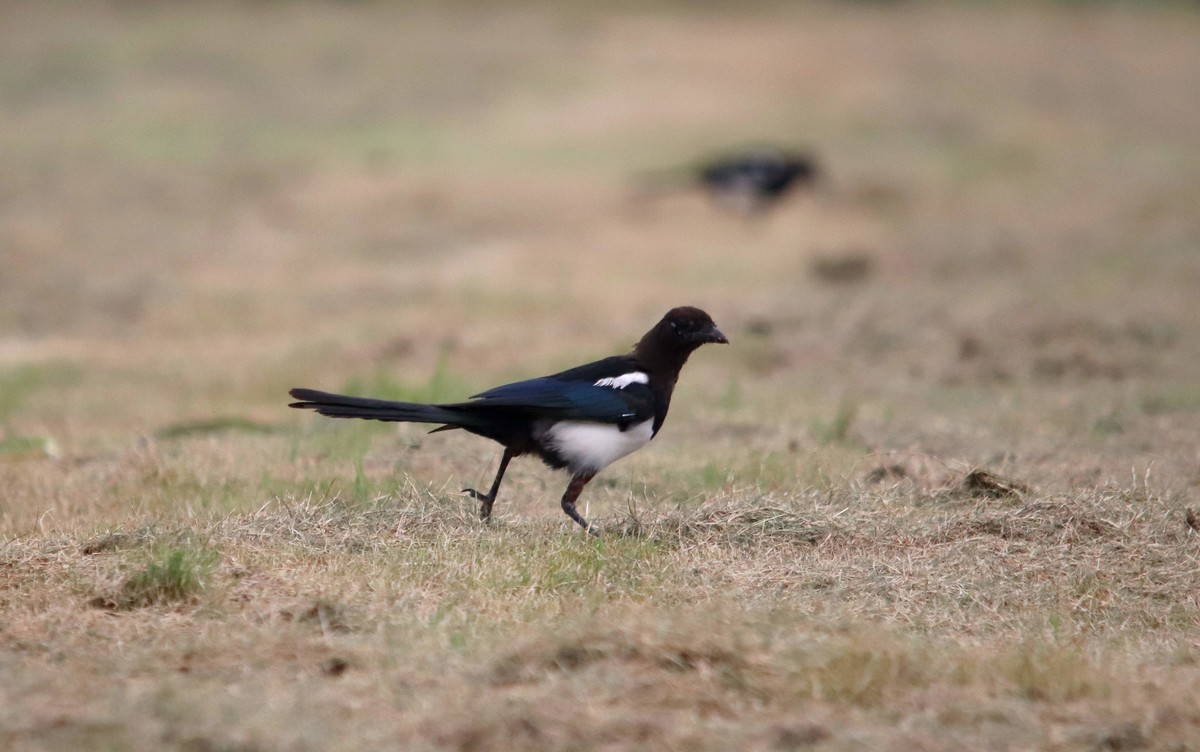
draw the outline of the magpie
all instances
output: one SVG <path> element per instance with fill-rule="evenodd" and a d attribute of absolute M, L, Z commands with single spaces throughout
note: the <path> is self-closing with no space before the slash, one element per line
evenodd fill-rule
<path fill-rule="evenodd" d="M 767 209 L 796 187 L 815 183 L 821 178 L 821 171 L 814 156 L 767 146 L 756 146 L 725 154 L 693 165 L 651 173 L 639 178 L 634 198 L 636 208 L 659 195 L 682 188 L 700 187 L 716 204 L 738 211 L 747 216 Z"/>
<path fill-rule="evenodd" d="M 486 494 L 470 487 L 462 491 L 480 502 L 480 518 L 488 520 L 506 469 L 513 457 L 534 454 L 552 469 L 566 469 L 572 476 L 561 498 L 561 510 L 589 533 L 596 534 L 589 522 L 576 510 L 576 502 L 586 484 L 603 468 L 649 443 L 664 423 L 678 375 L 691 353 L 703 344 L 729 342 L 707 313 L 695 307 L 674 307 L 640 339 L 629 354 L 613 356 L 547 376 L 499 386 L 473 396 L 469 401 L 443 404 L 423 404 L 346 396 L 303 388 L 290 389 L 292 408 L 309 409 L 327 417 L 442 424 L 431 432 L 460 429 L 495 441 L 504 447 L 495 478 Z"/>
<path fill-rule="evenodd" d="M 815 181 L 820 176 L 816 162 L 811 156 L 788 152 L 768 147 L 761 147 L 715 159 L 702 166 L 698 174 L 699 182 L 715 199 L 740 208 L 746 212 L 764 209 L 778 201 L 792 188 Z"/>

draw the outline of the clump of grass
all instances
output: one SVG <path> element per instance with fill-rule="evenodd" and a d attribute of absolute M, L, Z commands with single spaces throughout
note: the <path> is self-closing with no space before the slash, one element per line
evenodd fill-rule
<path fill-rule="evenodd" d="M 499 686 L 542 681 L 549 672 L 566 674 L 584 671 L 594 666 L 608 664 L 644 673 L 697 674 L 728 689 L 753 691 L 748 685 L 749 674 L 763 671 L 762 658 L 758 651 L 740 644 L 737 639 L 725 634 L 705 634 L 686 625 L 657 631 L 640 629 L 635 623 L 603 629 L 591 627 L 577 633 L 551 638 L 539 637 L 500 657 L 493 666 L 492 682 Z"/>
<path fill-rule="evenodd" d="M 707 506 L 691 512 L 664 517 L 652 523 L 638 522 L 636 526 L 622 528 L 621 533 L 628 535 L 637 535 L 661 540 L 747 542 L 760 541 L 765 538 L 814 545 L 832 532 L 790 511 L 761 501 L 753 506 Z"/>
<path fill-rule="evenodd" d="M 344 604 L 328 598 L 318 598 L 312 604 L 296 613 L 289 611 L 283 612 L 286 618 L 293 618 L 302 623 L 315 624 L 319 626 L 322 634 L 328 635 L 333 632 L 343 633 L 352 631 L 353 627 L 352 620 L 348 607 Z"/>
<path fill-rule="evenodd" d="M 1036 701 L 1065 702 L 1091 697 L 1107 695 L 1110 685 L 1109 678 L 1097 671 L 1095 666 L 1084 654 L 1073 648 L 1041 643 L 1024 643 L 1014 648 L 1009 654 L 1000 656 L 997 660 L 998 673 L 1010 681 L 1020 696 Z"/>
<path fill-rule="evenodd" d="M 61 456 L 61 450 L 58 444 L 53 438 L 45 436 L 0 436 L 0 457 L 24 457 L 39 456 L 57 458 Z"/>
<path fill-rule="evenodd" d="M 29 397 L 36 392 L 50 388 L 71 386 L 78 382 L 79 369 L 72 364 L 64 363 L 50 363 L 39 365 L 30 365 L 0 372 L 0 421 L 4 421 L 15 415 Z"/>
<path fill-rule="evenodd" d="M 847 443 L 850 436 L 850 431 L 858 412 L 858 405 L 851 400 L 845 399 L 840 402 L 834 415 L 829 422 L 815 421 L 813 432 L 822 445 Z"/>
<path fill-rule="evenodd" d="M 916 687 L 926 687 L 938 680 L 945 667 L 938 664 L 921 644 L 896 640 L 859 638 L 842 638 L 814 649 L 812 654 L 801 657 L 793 680 L 802 693 L 817 699 L 867 706 L 879 704 L 891 694 L 902 693 Z"/>
<path fill-rule="evenodd" d="M 115 598 L 105 605 L 122 609 L 130 609 L 159 604 L 182 602 L 194 599 L 209 585 L 212 573 L 218 560 L 217 552 L 207 547 L 191 544 L 180 544 L 159 549 L 151 560 L 142 568 L 127 578 Z"/>
<path fill-rule="evenodd" d="M 1024 496 L 1032 493 L 1032 488 L 1027 483 L 1011 478 L 1006 477 L 980 469 L 976 469 L 964 476 L 961 487 L 971 495 L 998 499 L 1010 496 Z"/>
<path fill-rule="evenodd" d="M 1141 403 L 1143 412 L 1148 415 L 1165 415 L 1182 412 L 1191 412 L 1200 411 L 1200 390 L 1187 387 L 1163 388 L 1142 398 Z"/>

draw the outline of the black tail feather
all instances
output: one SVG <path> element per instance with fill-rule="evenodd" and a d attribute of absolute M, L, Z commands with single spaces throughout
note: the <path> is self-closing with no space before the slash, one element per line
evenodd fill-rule
<path fill-rule="evenodd" d="M 393 422 L 439 423 L 454 427 L 474 425 L 479 419 L 468 412 L 439 405 L 432 405 L 347 396 L 303 388 L 294 388 L 288 393 L 298 401 L 288 404 L 291 408 L 310 409 L 322 415 L 338 418 L 353 418 Z"/>

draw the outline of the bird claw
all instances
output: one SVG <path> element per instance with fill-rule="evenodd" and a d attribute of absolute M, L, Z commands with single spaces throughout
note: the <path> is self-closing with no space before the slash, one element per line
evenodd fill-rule
<path fill-rule="evenodd" d="M 477 500 L 481 501 L 480 512 L 480 518 L 485 521 L 489 521 L 492 507 L 495 497 L 483 494 L 472 488 L 462 489 L 462 493 L 466 494 Z"/>
<path fill-rule="evenodd" d="M 477 500 L 482 501 L 486 503 L 494 501 L 495 497 L 487 494 L 484 494 L 472 488 L 467 488 L 462 490 L 462 493 L 466 494 Z"/>

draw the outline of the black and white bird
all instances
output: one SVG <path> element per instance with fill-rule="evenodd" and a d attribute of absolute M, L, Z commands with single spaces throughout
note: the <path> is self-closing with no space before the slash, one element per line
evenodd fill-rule
<path fill-rule="evenodd" d="M 715 159 L 702 166 L 698 174 L 699 181 L 715 200 L 747 214 L 764 209 L 777 202 L 793 188 L 816 181 L 819 173 L 815 160 L 810 156 L 767 147 L 759 147 Z"/>
<path fill-rule="evenodd" d="M 638 178 L 632 197 L 635 209 L 643 209 L 652 199 L 683 189 L 700 188 L 719 206 L 749 217 L 760 213 L 776 204 L 790 192 L 800 187 L 815 187 L 822 179 L 822 172 L 815 157 L 809 154 L 767 146 L 756 146 L 725 153 L 691 165 L 644 174 Z"/>
<path fill-rule="evenodd" d="M 673 308 L 639 340 L 630 354 L 613 356 L 548 376 L 495 387 L 464 402 L 444 404 L 421 404 L 346 396 L 301 388 L 289 392 L 295 400 L 289 407 L 313 410 L 328 417 L 441 424 L 437 431 L 459 429 L 494 440 L 504 447 L 496 477 L 486 494 L 472 488 L 463 491 L 481 502 L 480 517 L 488 520 L 508 463 L 515 457 L 533 453 L 553 469 L 566 469 L 572 477 L 560 501 L 563 512 L 590 533 L 596 533 L 576 509 L 576 502 L 585 485 L 603 468 L 649 443 L 664 423 L 678 375 L 691 353 L 703 344 L 729 342 L 707 313 L 694 307 Z"/>

